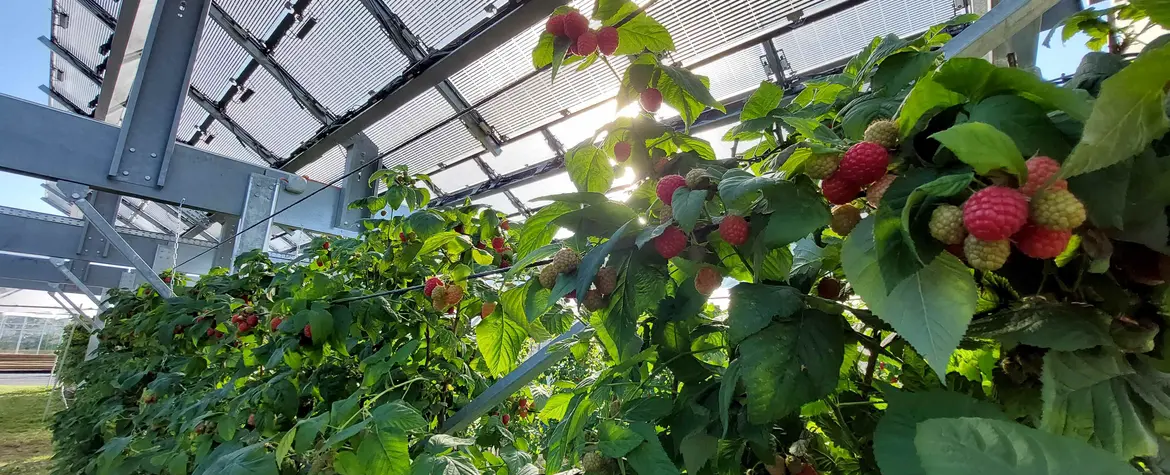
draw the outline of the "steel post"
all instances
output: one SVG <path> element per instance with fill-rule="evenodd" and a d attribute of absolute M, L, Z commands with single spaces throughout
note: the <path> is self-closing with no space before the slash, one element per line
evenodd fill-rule
<path fill-rule="evenodd" d="M 349 173 L 361 167 L 361 170 L 345 178 L 341 185 L 341 192 L 338 196 L 333 226 L 354 231 L 359 231 L 361 220 L 370 216 L 369 208 L 350 209 L 349 204 L 355 201 L 375 195 L 375 188 L 369 184 L 369 177 L 380 168 L 380 161 L 374 159 L 378 156 L 377 146 L 363 133 L 358 135 L 345 145 L 346 153 L 345 173 Z"/>
<path fill-rule="evenodd" d="M 271 217 L 276 205 L 276 196 L 280 186 L 280 181 L 275 178 L 254 173 L 250 178 L 249 185 L 249 190 L 244 203 L 244 211 L 240 218 L 239 223 L 240 228 L 248 229 L 234 239 L 232 255 L 233 260 L 241 254 L 254 249 L 267 250 L 271 223 Z"/>

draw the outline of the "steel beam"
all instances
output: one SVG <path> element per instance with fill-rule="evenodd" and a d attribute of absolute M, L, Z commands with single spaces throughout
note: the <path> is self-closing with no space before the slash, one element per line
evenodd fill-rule
<path fill-rule="evenodd" d="M 50 87 L 42 84 L 39 89 L 51 98 L 65 106 L 73 112 L 79 115 L 90 117 L 91 113 L 86 111 Z"/>
<path fill-rule="evenodd" d="M 130 93 L 123 122 L 110 164 L 108 174 L 112 179 L 147 187 L 161 187 L 165 185 L 173 152 L 176 146 L 175 138 L 205 22 L 211 0 L 160 0 L 155 10 L 134 84 Z"/>
<path fill-rule="evenodd" d="M 236 257 L 245 252 L 257 249 L 267 251 L 270 233 L 271 217 L 276 205 L 276 197 L 280 186 L 279 179 L 259 174 L 253 174 L 250 179 L 249 191 L 245 201 L 245 209 L 240 218 L 239 225 L 242 230 L 240 236 L 235 236 L 232 251 L 233 262 Z"/>
<path fill-rule="evenodd" d="M 106 64 L 105 79 L 98 97 L 98 104 L 94 111 L 95 118 L 113 123 L 121 123 L 121 112 L 124 108 L 134 82 L 156 3 L 155 1 L 121 0 L 116 24 L 110 44 L 110 49 Z"/>
<path fill-rule="evenodd" d="M 86 78 L 99 87 L 102 86 L 102 77 L 92 68 L 86 64 L 79 58 L 54 41 L 42 36 L 37 39 L 50 49 L 54 54 L 63 59 L 83 74 Z"/>
<path fill-rule="evenodd" d="M 377 147 L 363 132 L 345 145 L 346 153 L 345 173 L 349 173 L 361 168 L 361 170 L 349 175 L 341 184 L 341 191 L 334 216 L 334 226 L 357 231 L 361 225 L 360 220 L 370 217 L 370 211 L 365 207 L 358 209 L 350 209 L 349 204 L 360 199 L 366 198 L 374 195 L 376 189 L 368 183 L 370 176 L 380 168 L 380 161 L 376 159 L 378 152 Z"/>
<path fill-rule="evenodd" d="M 68 281 L 72 283 L 85 295 L 100 309 L 107 307 L 95 293 L 65 265 L 65 261 L 59 258 L 50 258 L 49 261 L 59 272 L 65 276 Z"/>
<path fill-rule="evenodd" d="M 944 45 L 941 49 L 945 58 L 962 57 L 982 57 L 998 46 L 1007 42 L 1018 32 L 1040 18 L 1048 10 L 1057 4 L 1061 0 L 1000 0 L 993 8 Z"/>
<path fill-rule="evenodd" d="M 0 287 L 18 288 L 32 290 L 49 291 L 49 284 L 60 285 L 64 291 L 72 293 L 84 293 L 81 289 L 70 281 L 46 258 L 23 256 L 8 254 L 0 254 Z M 78 276 L 87 287 L 101 290 L 118 287 L 120 275 L 125 273 L 125 269 L 114 267 L 92 265 L 84 275 Z"/>
<path fill-rule="evenodd" d="M 565 357 L 569 355 L 569 349 L 556 344 L 583 332 L 587 327 L 582 323 L 577 321 L 570 329 L 536 352 L 520 364 L 518 368 L 502 378 L 443 423 L 438 432 L 449 434 L 462 431 L 481 416 L 510 397 L 542 373 Z"/>
<path fill-rule="evenodd" d="M 97 18 L 101 22 L 112 30 L 116 29 L 116 19 L 102 7 L 93 0 L 77 0 L 79 4 Z"/>
<path fill-rule="evenodd" d="M 213 3 L 209 13 L 210 18 L 224 30 L 230 38 L 241 47 L 280 84 L 291 94 L 294 100 L 312 116 L 323 124 L 328 124 L 336 118 L 331 112 L 314 98 L 310 94 L 288 71 L 275 61 L 264 44 L 253 36 L 217 4 Z"/>
<path fill-rule="evenodd" d="M 176 145 L 170 164 L 172 178 L 165 187 L 146 187 L 110 179 L 107 175 L 109 161 L 119 134 L 119 127 L 63 111 L 0 94 L 0 159 L 0 170 L 47 179 L 80 183 L 95 189 L 175 205 L 238 216 L 243 212 L 243 203 L 251 174 L 258 173 L 293 181 L 304 180 L 289 173 L 253 165 L 184 145 Z M 277 224 L 329 234 L 345 234 L 350 232 L 333 227 L 333 214 L 340 190 L 310 181 L 302 192 L 292 192 L 282 188 L 277 203 L 282 208 L 322 188 L 327 188 L 273 218 Z"/>
<path fill-rule="evenodd" d="M 230 132 L 246 147 L 251 150 L 267 162 L 274 164 L 279 161 L 278 157 L 266 148 L 263 144 L 227 115 L 218 104 L 192 86 L 188 92 L 190 98 L 207 112 L 209 116 L 220 122 Z"/>
<path fill-rule="evenodd" d="M 513 38 L 518 34 L 547 17 L 556 8 L 566 4 L 569 0 L 541 0 L 521 3 L 511 2 L 501 8 L 502 12 L 485 26 L 475 29 L 470 36 L 448 51 L 429 56 L 428 60 L 416 65 L 378 92 L 361 108 L 342 117 L 325 127 L 322 132 L 306 141 L 280 168 L 287 170 L 297 170 L 311 163 L 328 151 L 376 123 L 406 103 Z"/>
<path fill-rule="evenodd" d="M 164 298 L 174 298 L 174 293 L 135 250 L 132 246 L 123 239 L 115 229 L 85 197 L 76 197 L 74 203 L 94 228 L 104 236 L 132 265 L 149 284 Z"/>

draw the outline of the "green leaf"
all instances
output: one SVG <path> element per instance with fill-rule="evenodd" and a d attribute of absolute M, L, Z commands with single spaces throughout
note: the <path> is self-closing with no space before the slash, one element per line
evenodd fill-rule
<path fill-rule="evenodd" d="M 1043 412 L 1040 428 L 1051 433 L 1079 439 L 1113 453 L 1124 460 L 1140 456 L 1152 456 L 1158 453 L 1158 437 L 1143 407 L 1140 411 L 1132 399 L 1126 378 L 1136 372 L 1121 352 L 1115 350 L 1094 353 L 1049 351 L 1044 358 L 1044 367 L 1041 375 Z"/>
<path fill-rule="evenodd" d="M 651 396 L 633 400 L 622 408 L 622 415 L 623 419 L 634 421 L 652 422 L 665 417 L 671 413 L 672 407 L 672 403 L 670 399 L 660 396 Z"/>
<path fill-rule="evenodd" d="M 577 206 L 561 202 L 556 202 L 543 207 L 526 220 L 519 232 L 518 242 L 515 249 L 517 255 L 525 256 L 550 243 L 555 235 L 559 230 L 559 226 L 553 226 L 552 222 L 563 215 L 577 209 Z"/>
<path fill-rule="evenodd" d="M 929 136 L 940 142 L 954 153 L 958 159 L 972 166 L 980 175 L 985 175 L 994 170 L 1002 168 L 1024 181 L 1027 176 L 1027 168 L 1025 162 L 1011 137 L 990 125 L 976 122 L 967 122 Z"/>
<path fill-rule="evenodd" d="M 601 323 L 592 325 L 599 330 L 599 337 L 604 341 L 608 338 L 607 350 L 615 361 L 623 361 L 639 352 L 640 342 L 637 330 L 638 319 L 646 311 L 656 307 L 665 294 L 665 285 L 668 277 L 660 266 L 652 266 L 642 261 L 642 257 L 637 254 L 631 254 L 618 260 L 618 286 L 612 296 L 609 308 L 594 313 L 592 318 Z"/>
<path fill-rule="evenodd" d="M 427 438 L 426 448 L 428 452 L 438 454 L 450 449 L 455 449 L 459 447 L 464 447 L 471 446 L 476 444 L 476 440 L 472 438 L 463 438 L 454 436 L 447 434 L 435 434 Z"/>
<path fill-rule="evenodd" d="M 1054 158 L 1059 161 L 1067 157 L 1072 148 L 1070 141 L 1052 121 L 1040 106 L 1019 96 L 1009 95 L 999 95 L 990 97 L 968 107 L 969 121 L 988 124 L 1011 137 L 1019 151 L 1026 156 L 1040 155 Z"/>
<path fill-rule="evenodd" d="M 278 466 L 282 465 L 292 447 L 297 430 L 296 425 L 293 428 L 286 432 L 284 436 L 282 436 L 275 452 L 276 462 Z"/>
<path fill-rule="evenodd" d="M 567 152 L 565 156 L 565 166 L 570 178 L 580 192 L 606 192 L 612 184 L 614 177 L 613 167 L 608 156 L 602 149 L 593 145 L 575 147 Z"/>
<path fill-rule="evenodd" d="M 805 117 L 787 116 L 783 116 L 778 119 L 780 119 L 806 138 L 830 144 L 841 143 L 841 139 L 834 132 L 819 121 L 815 119 Z"/>
<path fill-rule="evenodd" d="M 393 475 L 405 475 L 409 473 L 411 463 L 406 434 L 400 431 L 391 429 L 384 429 L 379 427 L 378 430 L 367 432 L 362 438 L 357 451 L 357 456 L 363 470 L 367 473 L 373 473 Z"/>
<path fill-rule="evenodd" d="M 805 184 L 789 181 L 782 181 L 764 190 L 764 195 L 774 209 L 768 220 L 767 224 L 758 237 L 760 245 L 771 247 L 785 246 L 807 236 L 818 228 L 828 225 L 832 214 L 813 185 L 808 184 L 807 179 Z"/>
<path fill-rule="evenodd" d="M 1005 415 L 993 403 L 977 400 L 961 393 L 938 390 L 923 392 L 909 392 L 886 386 L 883 390 L 888 406 L 874 433 L 873 452 L 879 467 L 883 473 L 895 473 L 901 475 L 925 475 L 915 445 L 918 424 L 931 419 L 942 418 L 975 417 L 1006 419 Z"/>
<path fill-rule="evenodd" d="M 955 58 L 947 61 L 939 69 L 934 78 L 938 83 L 951 90 L 964 95 L 971 101 L 979 101 L 985 98 L 1000 94 L 1015 93 L 1040 105 L 1047 110 L 1058 109 L 1063 110 L 1075 119 L 1083 121 L 1089 117 L 1090 105 L 1089 97 L 1085 91 L 1060 87 L 1022 69 L 1006 67 L 997 67 L 980 58 Z"/>
<path fill-rule="evenodd" d="M 663 95 L 663 101 L 679 112 L 684 121 L 688 126 L 696 121 L 699 115 L 707 106 L 725 112 L 725 107 L 711 95 L 709 88 L 709 78 L 695 74 L 686 69 L 680 67 L 659 65 L 659 69 L 664 73 L 658 78 L 657 87 Z"/>
<path fill-rule="evenodd" d="M 1131 2 L 1134 6 L 1143 11 L 1148 15 L 1151 21 L 1160 25 L 1166 28 L 1170 28 L 1170 1 L 1164 0 L 1135 0 Z"/>
<path fill-rule="evenodd" d="M 564 247 L 559 243 L 554 244 L 547 244 L 524 254 L 512 264 L 512 267 L 504 274 L 508 277 L 513 277 L 521 272 L 534 262 L 540 261 L 548 258 Z"/>
<path fill-rule="evenodd" d="M 803 308 L 803 294 L 793 287 L 756 284 L 740 283 L 730 289 L 729 294 L 728 319 L 728 337 L 732 343 L 738 343 L 769 326 L 774 318 L 788 318 Z"/>
<path fill-rule="evenodd" d="M 901 282 L 888 294 L 876 256 L 872 231 L 873 219 L 866 218 L 857 226 L 846 240 L 842 252 L 842 266 L 855 291 L 877 316 L 888 323 L 921 354 L 943 380 L 951 354 L 957 347 L 974 313 L 977 300 L 977 289 L 970 270 L 956 258 L 946 253 L 939 254 L 932 262 Z"/>
<path fill-rule="evenodd" d="M 622 19 L 634 11 L 638 8 L 637 4 L 629 0 L 598 0 L 595 4 L 595 8 L 592 15 L 592 19 L 600 21 L 605 25 L 611 25 Z"/>
<path fill-rule="evenodd" d="M 783 87 L 772 82 L 768 81 L 762 81 L 759 86 L 752 94 L 745 103 L 741 112 L 740 117 L 740 122 L 767 117 L 771 112 L 779 106 L 784 96 L 784 91 Z"/>
<path fill-rule="evenodd" d="M 582 259 L 577 267 L 575 288 L 578 295 L 584 298 L 597 273 L 605 261 L 619 241 L 632 226 L 636 226 L 637 221 L 631 220 L 618 229 L 606 242 L 592 248 Z"/>
<path fill-rule="evenodd" d="M 333 317 L 329 312 L 322 310 L 308 310 L 309 322 L 312 335 L 312 340 L 314 345 L 319 345 L 329 340 L 334 331 L 334 324 Z"/>
<path fill-rule="evenodd" d="M 453 244 L 456 244 L 463 249 L 471 248 L 471 243 L 468 237 L 453 231 L 447 231 L 438 233 L 425 240 L 423 245 L 417 254 L 424 255 L 430 254 L 440 249 Z"/>
<path fill-rule="evenodd" d="M 603 420 L 598 426 L 597 430 L 598 434 L 598 450 L 607 457 L 612 458 L 620 458 L 625 456 L 641 444 L 645 440 L 641 436 L 629 428 L 625 423 L 621 423 L 610 420 Z"/>
<path fill-rule="evenodd" d="M 901 212 L 900 220 L 903 240 L 916 255 L 921 263 L 930 262 L 941 250 L 941 243 L 937 243 L 932 237 L 926 237 L 929 233 L 929 214 L 924 212 L 927 208 L 918 206 L 928 200 L 932 202 L 936 199 L 953 196 L 965 190 L 974 177 L 972 173 L 963 174 L 947 175 L 933 180 L 914 189 L 907 198 Z M 891 199 L 885 202 L 890 207 L 895 206 L 895 195 L 886 190 Z M 879 210 L 879 215 L 885 216 L 885 212 Z"/>
<path fill-rule="evenodd" d="M 720 379 L 719 404 L 720 419 L 723 425 L 723 438 L 726 438 L 729 427 L 729 410 L 734 397 L 736 394 L 736 386 L 740 379 L 741 367 L 738 359 L 730 363 Z"/>
<path fill-rule="evenodd" d="M 990 472 L 1005 475 L 1063 475 L 1074 473 L 1081 475 L 1138 475 L 1137 471 L 1121 460 L 1108 453 L 1072 439 L 1053 435 L 1012 422 L 975 418 L 940 418 L 920 422 L 914 442 L 926 475 L 984 475 Z"/>
<path fill-rule="evenodd" d="M 618 47 L 613 56 L 637 54 L 647 50 L 657 53 L 673 50 L 675 47 L 670 34 L 665 27 L 644 13 L 634 17 L 618 28 Z"/>
<path fill-rule="evenodd" d="M 549 201 L 593 205 L 608 201 L 608 197 L 604 193 L 596 192 L 573 192 L 571 193 L 564 193 L 540 196 L 531 200 L 534 201 Z"/>
<path fill-rule="evenodd" d="M 824 397 L 836 388 L 844 353 L 842 317 L 807 309 L 799 313 L 780 319 L 742 342 L 738 347 L 742 376 L 748 395 L 748 416 L 754 423 L 765 423 L 778 420 L 798 410 L 804 404 Z"/>
<path fill-rule="evenodd" d="M 203 473 L 230 475 L 278 475 L 279 471 L 273 454 L 265 450 L 264 443 L 257 443 L 226 454 L 218 458 L 204 469 Z"/>
<path fill-rule="evenodd" d="M 549 303 L 551 292 L 549 289 L 545 289 L 540 283 L 537 277 L 532 277 L 525 286 L 524 314 L 528 322 L 532 322 L 543 315 L 553 305 Z"/>
<path fill-rule="evenodd" d="M 376 407 L 371 413 L 370 419 L 381 428 L 389 428 L 409 433 L 424 429 L 428 426 L 427 422 L 419 411 L 403 400 L 393 400 Z"/>
<path fill-rule="evenodd" d="M 779 182 L 775 178 L 755 176 L 750 172 L 742 169 L 734 168 L 725 172 L 718 186 L 719 195 L 725 203 L 738 203 L 741 199 Z"/>
<path fill-rule="evenodd" d="M 602 237 L 609 236 L 626 223 L 636 218 L 637 214 L 627 205 L 612 201 L 608 201 L 600 204 L 585 207 L 581 209 L 563 214 L 553 220 L 552 224 L 565 228 L 581 236 Z"/>
<path fill-rule="evenodd" d="M 528 338 L 528 333 L 521 326 L 511 319 L 500 314 L 492 314 L 484 318 L 480 324 L 475 326 L 475 339 L 483 356 L 483 363 L 487 365 L 493 376 L 500 377 L 516 369 L 516 363 L 520 353 L 524 348 L 524 343 Z"/>
<path fill-rule="evenodd" d="M 421 210 L 413 213 L 406 219 L 410 227 L 417 235 L 421 239 L 426 240 L 431 236 L 442 231 L 444 220 L 433 211 L 429 210 Z"/>
<path fill-rule="evenodd" d="M 1154 140 L 1163 136 L 1170 128 L 1170 121 L 1166 114 L 1166 96 L 1165 85 L 1170 79 L 1170 43 L 1154 49 L 1148 49 L 1129 65 L 1103 82 L 1100 94 L 1085 125 L 1081 140 L 1061 168 L 1061 177 L 1072 177 L 1110 166 L 1135 155 L 1143 150 Z"/>
<path fill-rule="evenodd" d="M 697 432 L 688 435 L 684 437 L 680 445 L 680 451 L 683 455 L 684 463 L 688 474 L 697 474 L 715 454 L 717 450 L 719 439 L 705 433 Z"/>
<path fill-rule="evenodd" d="M 902 137 L 908 137 L 919 130 L 926 127 L 924 123 L 936 114 L 948 108 L 963 103 L 964 99 L 962 95 L 948 89 L 935 80 L 933 76 L 928 76 L 919 80 L 912 89 L 902 104 L 897 120 Z"/>
<path fill-rule="evenodd" d="M 884 59 L 878 66 L 871 80 L 871 90 L 879 90 L 886 95 L 895 95 L 933 68 L 935 61 L 942 55 L 939 51 L 904 51 L 892 55 Z"/>
<path fill-rule="evenodd" d="M 551 62 L 551 69 L 550 82 L 554 82 L 557 74 L 565 59 L 566 54 L 571 46 L 572 40 L 566 37 L 558 37 L 553 38 Z M 548 34 L 547 32 L 541 36 Z"/>
<path fill-rule="evenodd" d="M 547 423 L 553 421 L 559 420 L 565 417 L 566 412 L 573 397 L 573 393 L 559 393 L 551 396 L 546 402 L 542 410 L 538 415 L 539 419 Z"/>
<path fill-rule="evenodd" d="M 707 199 L 708 190 L 691 190 L 685 187 L 681 187 L 676 189 L 672 198 L 672 209 L 674 220 L 677 221 L 680 227 L 684 232 L 688 233 L 692 232 L 700 216 Z"/>
<path fill-rule="evenodd" d="M 1112 317 L 1093 307 L 1086 305 L 1067 303 L 1032 302 L 973 321 L 967 333 L 969 337 L 994 338 L 1009 346 L 1020 344 L 1063 351 L 1072 351 L 1100 346 L 1112 346 L 1109 328 Z"/>
<path fill-rule="evenodd" d="M 864 132 L 873 121 L 895 117 L 902 102 L 902 98 L 876 95 L 863 95 L 854 99 L 840 110 L 839 115 L 842 131 L 847 138 L 854 140 L 861 140 L 864 136 Z"/>
<path fill-rule="evenodd" d="M 680 471 L 673 463 L 656 436 L 653 426 L 645 423 L 632 424 L 633 429 L 646 440 L 627 455 L 627 461 L 639 475 L 679 475 Z"/>
<path fill-rule="evenodd" d="M 330 418 L 330 413 L 326 412 L 313 417 L 299 421 L 296 426 L 297 432 L 294 441 L 293 447 L 296 452 L 304 452 L 310 450 L 315 444 L 317 437 L 321 430 L 328 422 Z"/>

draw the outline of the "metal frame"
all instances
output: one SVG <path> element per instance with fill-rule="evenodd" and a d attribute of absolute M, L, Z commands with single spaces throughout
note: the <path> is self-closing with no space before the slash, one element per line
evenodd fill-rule
<path fill-rule="evenodd" d="M 62 95 L 58 92 L 50 87 L 42 84 L 39 89 L 52 99 L 65 106 L 73 112 L 73 113 L 84 116 L 91 116 L 92 113 L 87 111 L 74 103 L 70 100 Z"/>
<path fill-rule="evenodd" d="M 75 55 L 53 40 L 42 36 L 37 39 L 52 51 L 53 54 L 63 59 L 83 74 L 86 78 L 97 86 L 101 87 L 103 82 L 101 75 Z"/>

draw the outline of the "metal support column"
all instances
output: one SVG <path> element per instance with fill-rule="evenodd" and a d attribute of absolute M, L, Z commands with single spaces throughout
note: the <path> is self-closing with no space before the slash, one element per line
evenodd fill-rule
<path fill-rule="evenodd" d="M 347 177 L 341 184 L 341 192 L 338 197 L 337 208 L 334 214 L 334 226 L 357 231 L 361 220 L 370 216 L 370 212 L 367 208 L 349 209 L 349 203 L 371 196 L 375 193 L 375 188 L 369 184 L 369 177 L 380 168 L 380 162 L 375 160 L 371 163 L 365 163 L 374 159 L 378 153 L 377 146 L 362 132 L 354 137 L 349 143 L 345 144 L 346 154 L 345 172 L 349 173 L 362 166 L 362 170 Z"/>
<path fill-rule="evenodd" d="M 135 81 L 128 100 L 125 115 L 108 173 L 112 179 L 149 187 L 164 186 L 172 152 L 175 147 L 175 138 L 197 51 L 211 0 L 160 0 L 155 9 Z"/>
<path fill-rule="evenodd" d="M 768 66 L 771 70 L 777 84 L 784 85 L 787 81 L 785 70 L 778 52 L 772 39 L 768 39 L 761 43 L 765 52 L 765 56 L 767 60 Z"/>
<path fill-rule="evenodd" d="M 271 223 L 271 216 L 275 209 L 276 203 L 276 196 L 280 186 L 280 180 L 276 178 L 258 174 L 254 174 L 250 177 L 248 194 L 245 199 L 244 211 L 239 220 L 239 227 L 248 230 L 235 238 L 232 248 L 232 261 L 242 253 L 256 249 L 266 251 L 268 246 Z"/>
<path fill-rule="evenodd" d="M 86 198 L 84 194 L 74 191 L 67 191 L 75 204 L 95 230 L 103 236 L 108 244 L 112 244 L 133 266 L 152 287 L 161 295 L 167 298 L 175 296 L 171 290 L 136 251 L 118 234 L 113 226 Z"/>

